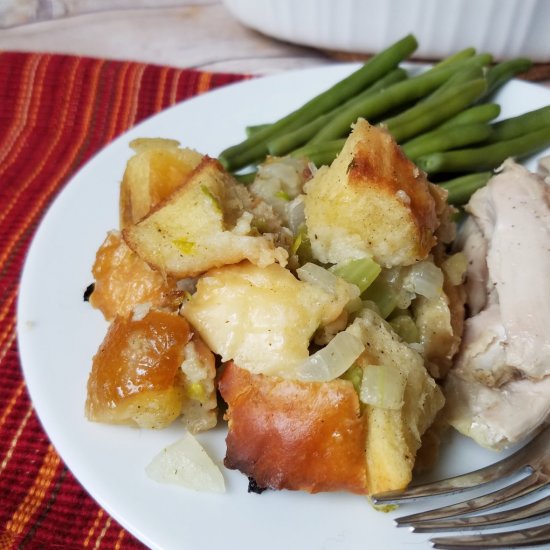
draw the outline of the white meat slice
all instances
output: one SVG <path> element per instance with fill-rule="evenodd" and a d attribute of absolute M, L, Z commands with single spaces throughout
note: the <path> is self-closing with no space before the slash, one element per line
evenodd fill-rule
<path fill-rule="evenodd" d="M 500 450 L 527 437 L 547 419 L 550 414 L 550 377 L 535 381 L 527 379 L 512 381 L 500 388 L 492 388 L 474 380 L 466 381 L 452 371 L 446 382 L 445 390 L 447 417 L 452 426 L 465 435 L 474 439 L 478 444 L 491 449 Z"/>
<path fill-rule="evenodd" d="M 466 320 L 464 328 L 463 338 L 460 351 L 456 359 L 452 375 L 458 375 L 468 379 L 474 379 L 490 387 L 497 387 L 510 380 L 511 376 L 508 369 L 494 368 L 506 365 L 506 334 L 501 321 L 499 304 L 493 304 L 477 315 Z"/>
<path fill-rule="evenodd" d="M 487 251 L 487 240 L 485 239 L 481 230 L 473 217 L 468 217 L 461 229 L 456 244 L 457 248 L 463 251 L 467 257 L 468 261 L 465 286 L 466 286 L 467 303 L 471 315 L 475 315 L 481 311 L 487 302 L 487 288 L 488 276 L 486 259 Z"/>
<path fill-rule="evenodd" d="M 550 380 L 550 239 L 550 188 L 542 178 L 510 160 L 504 163 L 501 173 L 492 178 L 486 187 L 475 193 L 467 207 L 472 217 L 460 241 L 469 260 L 468 304 L 474 315 L 466 321 L 461 349 L 446 384 L 449 400 L 448 407 L 451 423 L 458 429 L 488 447 L 496 447 L 513 442 L 530 432 L 543 421 L 550 408 Z M 486 249 L 485 266 L 479 259 Z M 484 286 L 485 298 L 480 297 Z M 508 431 L 503 427 L 510 423 Z"/>
<path fill-rule="evenodd" d="M 550 333 L 548 326 L 550 319 L 550 188 L 541 178 L 515 163 L 508 161 L 500 174 L 494 177 L 486 187 L 474 194 L 468 206 L 469 211 L 475 219 L 487 243 L 487 255 L 488 285 L 493 288 L 500 307 L 501 319 L 506 336 L 506 366 L 520 371 L 526 377 L 539 378 L 550 374 Z"/>

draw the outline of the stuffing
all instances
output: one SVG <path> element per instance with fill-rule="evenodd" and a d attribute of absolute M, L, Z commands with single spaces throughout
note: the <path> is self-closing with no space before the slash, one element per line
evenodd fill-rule
<path fill-rule="evenodd" d="M 94 280 L 94 289 L 89 299 L 90 304 L 102 312 L 106 320 L 112 321 L 117 315 L 125 317 L 131 314 L 138 305 L 145 304 L 155 307 L 166 307 L 173 306 L 176 310 L 182 298 L 182 293 L 178 289 L 177 282 L 173 279 L 163 277 L 161 273 L 152 269 L 149 265 L 129 248 L 122 238 L 120 232 L 114 230 L 109 232 L 105 240 L 99 248 L 92 269 Z"/>
<path fill-rule="evenodd" d="M 436 241 L 434 235 L 438 222 L 435 200 L 425 174 L 406 158 L 390 135 L 383 129 L 369 125 L 365 120 L 360 119 L 356 124 L 343 149 L 331 166 L 321 168 L 306 185 L 305 211 L 308 234 L 314 256 L 320 263 L 335 263 L 368 256 L 384 267 L 408 265 L 425 258 Z"/>
<path fill-rule="evenodd" d="M 206 346 L 194 337 L 187 321 L 176 313 L 150 309 L 144 315 L 116 317 L 110 326 L 104 340 L 94 358 L 87 386 L 86 415 L 92 421 L 134 425 L 144 428 L 165 428 L 184 412 L 197 409 L 197 402 L 204 405 L 201 419 L 196 413 L 186 421 L 194 430 L 212 427 L 216 419 L 214 412 L 216 396 L 214 386 L 215 369 L 213 356 Z M 188 361 L 199 365 L 192 374 Z M 191 352 L 199 357 L 190 358 Z M 189 349 L 193 341 L 196 347 Z"/>
<path fill-rule="evenodd" d="M 427 372 L 420 354 L 401 341 L 388 324 L 372 311 L 366 308 L 346 330 L 365 344 L 365 349 L 352 368 L 360 373 L 356 387 L 352 381 L 357 374 L 346 379 L 338 378 L 324 382 L 310 382 L 254 373 L 231 362 L 225 366 L 219 384 L 221 395 L 227 403 L 228 432 L 225 466 L 237 469 L 254 479 L 259 486 L 280 489 L 299 489 L 311 492 L 342 490 L 369 494 L 405 488 L 411 480 L 416 454 L 421 445 L 423 435 L 432 424 L 444 402 L 442 392 Z M 377 368 L 385 379 L 380 386 L 371 375 Z"/>
<path fill-rule="evenodd" d="M 330 382 L 305 382 L 255 374 L 230 363 L 225 367 L 219 382 L 220 393 L 228 405 L 226 416 L 228 422 L 227 451 L 224 463 L 228 468 L 236 469 L 253 478 L 258 486 L 265 488 L 303 490 L 310 492 L 345 490 L 358 493 L 366 493 L 365 448 L 365 426 L 361 418 L 358 396 L 350 382 L 343 380 L 334 380 Z"/>
<path fill-rule="evenodd" d="M 365 451 L 367 474 L 367 483 L 369 494 L 405 488 L 411 480 L 416 454 L 421 445 L 422 436 L 433 422 L 444 404 L 444 397 L 439 387 L 426 370 L 422 356 L 401 340 L 388 324 L 373 311 L 366 307 L 347 330 L 356 336 L 366 345 L 366 349 L 356 362 L 363 371 L 373 365 L 392 370 L 399 379 L 398 388 L 402 386 L 402 400 L 399 405 L 390 407 L 369 404 L 365 405 L 364 417 L 366 428 L 366 442 Z M 368 388 L 362 388 L 363 394 Z"/>
<path fill-rule="evenodd" d="M 339 317 L 347 303 L 355 296 L 356 288 L 340 279 L 333 292 L 325 290 L 318 285 L 298 280 L 290 271 L 275 263 L 263 268 L 244 262 L 239 264 L 209 271 L 199 279 L 196 292 L 182 307 L 181 312 L 214 352 L 220 355 L 223 361 L 234 360 L 239 366 L 252 372 L 290 377 L 294 375 L 297 368 L 309 355 L 310 339 L 320 326 L 330 323 Z"/>
<path fill-rule="evenodd" d="M 251 199 L 245 187 L 237 183 L 232 176 L 226 173 L 216 160 L 205 157 L 188 179 L 138 223 L 126 227 L 123 231 L 124 239 L 133 250 L 150 265 L 165 275 L 181 278 L 195 276 L 215 267 L 237 263 L 244 259 L 263 267 L 275 262 L 286 265 L 288 252 L 275 244 L 276 235 L 270 234 L 261 234 L 255 226 L 255 214 L 246 208 L 247 202 L 253 207 Z"/>
<path fill-rule="evenodd" d="M 119 205 L 120 227 L 124 228 L 137 222 L 147 215 L 152 208 L 167 197 L 176 187 L 180 186 L 201 161 L 203 156 L 194 150 L 180 147 L 178 141 L 158 138 L 153 139 L 139 138 L 132 141 L 130 145 L 136 154 L 128 160 L 121 185 L 119 197 Z"/>
<path fill-rule="evenodd" d="M 331 166 L 312 171 L 306 159 L 267 159 L 248 188 L 240 183 L 216 160 L 182 148 L 170 140 L 140 140 L 131 143 L 137 154 L 127 164 L 120 198 L 121 233 L 112 232 L 98 252 L 94 269 L 96 286 L 90 300 L 113 323 L 94 359 L 88 385 L 86 413 L 90 420 L 162 428 L 179 416 L 191 433 L 212 428 L 217 420 L 217 389 L 228 406 L 224 417 L 228 422 L 226 467 L 242 471 L 260 488 L 318 491 L 348 491 L 362 495 L 406 488 L 424 437 L 437 446 L 437 438 L 429 431 L 445 401 L 433 377 L 444 377 L 460 342 L 464 304 L 461 262 L 447 256 L 446 246 L 454 236 L 453 211 L 447 205 L 445 192 L 437 190 L 405 156 L 385 130 L 358 120 L 342 151 Z"/>

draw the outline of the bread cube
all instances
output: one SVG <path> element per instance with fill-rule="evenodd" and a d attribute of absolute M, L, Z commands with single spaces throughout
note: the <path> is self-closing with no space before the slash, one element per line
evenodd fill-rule
<path fill-rule="evenodd" d="M 250 198 L 245 187 L 235 181 L 216 160 L 205 157 L 188 179 L 138 223 L 126 227 L 123 231 L 124 239 L 133 250 L 150 265 L 165 275 L 180 278 L 196 276 L 210 269 L 224 265 L 237 263 L 245 259 L 263 267 L 275 262 L 285 265 L 288 257 L 287 250 L 275 245 L 275 236 L 271 234 L 260 234 L 254 223 L 254 214 L 248 209 Z"/>
<path fill-rule="evenodd" d="M 227 468 L 236 469 L 253 478 L 259 487 L 278 489 L 304 490 L 310 492 L 346 490 L 357 493 L 366 493 L 365 446 L 365 426 L 361 417 L 358 396 L 350 382 L 338 379 L 330 382 L 304 382 L 255 374 L 229 363 L 225 368 L 219 382 L 221 395 L 228 404 L 226 415 L 228 422 L 227 450 L 224 462 Z"/>
<path fill-rule="evenodd" d="M 334 263 L 369 256 L 382 266 L 389 267 L 411 264 L 426 257 L 435 242 L 434 232 L 438 225 L 435 201 L 425 174 L 406 158 L 389 133 L 360 119 L 355 126 L 343 149 L 331 166 L 321 168 L 306 185 L 305 209 L 307 228 L 314 256 L 322 263 Z"/>
<path fill-rule="evenodd" d="M 96 253 L 96 257 L 92 270 L 94 278 L 94 289 L 89 300 L 90 304 L 102 312 L 106 320 L 112 321 L 117 315 L 124 317 L 130 315 L 139 304 L 147 304 L 154 307 L 172 307 L 176 309 L 182 299 L 183 293 L 178 290 L 176 280 L 164 277 L 160 272 L 153 269 L 127 246 L 119 231 L 111 231 Z"/>
<path fill-rule="evenodd" d="M 165 428 L 183 413 L 185 422 L 192 432 L 212 427 L 216 422 L 216 394 L 214 386 L 215 371 L 213 354 L 192 332 L 187 321 L 176 313 L 151 309 L 143 316 L 116 317 L 110 326 L 102 344 L 93 359 L 93 363 L 87 386 L 86 415 L 92 421 L 116 424 L 128 424 L 146 428 Z"/>
<path fill-rule="evenodd" d="M 181 313 L 186 318 L 214 352 L 220 355 L 223 361 L 233 360 L 241 367 L 255 373 L 274 374 L 284 377 L 294 377 L 297 368 L 309 355 L 310 340 L 318 327 L 334 321 L 339 316 L 350 299 L 350 286 L 342 280 L 333 293 L 323 290 L 320 286 L 298 280 L 286 269 L 275 263 L 263 268 L 247 262 L 212 270 L 198 280 L 196 293 L 182 305 Z"/>
<path fill-rule="evenodd" d="M 167 197 L 176 187 L 180 186 L 201 161 L 203 156 L 199 153 L 191 149 L 179 147 L 179 143 L 174 140 L 155 138 L 137 138 L 129 144 L 136 153 L 128 162 L 123 177 L 120 190 L 119 203 L 120 227 L 123 228 L 137 222 L 147 215 L 152 208 Z"/>
<path fill-rule="evenodd" d="M 406 380 L 403 397 L 403 404 L 399 409 L 386 408 L 370 405 L 365 405 L 367 485 L 369 493 L 374 493 L 403 489 L 411 482 L 416 453 L 421 445 L 422 436 L 433 422 L 437 414 L 444 404 L 444 397 L 439 387 L 426 370 L 423 360 L 419 353 L 402 341 L 386 322 L 373 311 L 366 308 L 347 330 L 366 343 L 366 349 L 357 362 L 360 366 L 377 365 L 393 367 L 399 370 Z"/>

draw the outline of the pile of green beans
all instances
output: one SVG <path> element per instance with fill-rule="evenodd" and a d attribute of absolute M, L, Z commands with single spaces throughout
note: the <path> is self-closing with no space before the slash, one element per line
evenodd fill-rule
<path fill-rule="evenodd" d="M 248 127 L 245 141 L 224 150 L 219 157 L 220 162 L 230 171 L 239 175 L 242 181 L 248 181 L 239 171 L 252 168 L 264 161 L 267 155 L 305 157 L 318 166 L 331 163 L 342 148 L 353 124 L 360 118 L 384 126 L 401 146 L 405 155 L 427 173 L 430 180 L 440 184 L 449 191 L 449 202 L 459 205 L 465 203 L 476 189 L 485 184 L 492 172 L 508 157 L 522 158 L 550 146 L 550 105 L 519 116 L 495 122 L 500 114 L 500 106 L 492 100 L 493 94 L 515 76 L 528 70 L 532 63 L 528 59 L 518 58 L 494 64 L 490 53 L 478 53 L 472 48 L 467 48 L 448 57 L 424 72 L 413 75 L 398 66 L 414 52 L 418 45 L 414 35 L 408 35 L 373 57 L 355 72 L 276 122 Z"/>

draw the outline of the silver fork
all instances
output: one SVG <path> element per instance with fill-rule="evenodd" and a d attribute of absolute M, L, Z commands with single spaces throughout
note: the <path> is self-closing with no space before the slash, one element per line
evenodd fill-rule
<path fill-rule="evenodd" d="M 374 502 L 381 505 L 410 503 L 422 498 L 459 493 L 519 474 L 525 474 L 521 479 L 493 492 L 454 504 L 397 518 L 396 523 L 398 527 L 409 526 L 416 532 L 431 532 L 473 529 L 478 530 L 512 525 L 525 521 L 537 520 L 550 515 L 550 496 L 545 496 L 535 501 L 515 508 L 479 515 L 472 514 L 509 503 L 514 500 L 534 493 L 550 485 L 550 425 L 542 430 L 525 446 L 510 456 L 496 463 L 473 472 L 434 482 L 411 487 L 404 491 L 394 491 L 372 496 Z M 436 537 L 429 540 L 435 549 L 455 549 L 516 548 L 534 546 L 550 545 L 550 523 L 499 533 Z"/>

